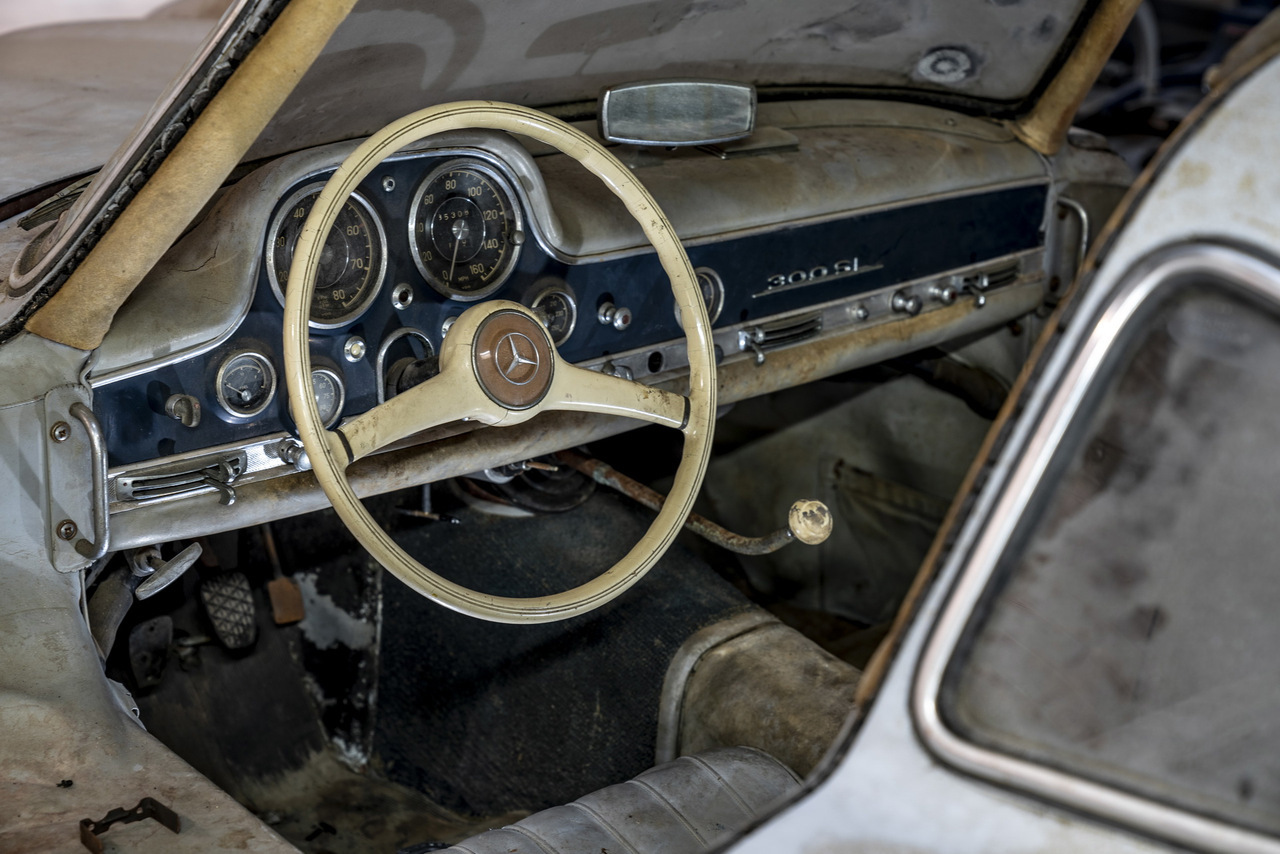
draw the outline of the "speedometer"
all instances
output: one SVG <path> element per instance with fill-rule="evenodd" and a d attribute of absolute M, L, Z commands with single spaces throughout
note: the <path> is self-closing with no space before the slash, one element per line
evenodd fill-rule
<path fill-rule="evenodd" d="M 462 301 L 478 300 L 496 291 L 504 282 L 514 267 L 523 238 L 520 216 L 508 186 L 496 171 L 482 161 L 461 159 L 448 162 L 430 173 L 415 193 L 409 224 L 414 261 L 427 282 L 443 295 Z"/>
<path fill-rule="evenodd" d="M 319 328 L 336 328 L 354 320 L 366 310 L 382 286 L 386 266 L 386 239 L 381 225 L 367 201 L 354 193 L 344 204 L 322 248 L 316 284 L 311 303 L 310 325 Z M 268 242 L 268 276 L 274 292 L 283 305 L 284 291 L 301 229 L 324 185 L 318 182 L 299 189 L 282 205 L 271 226 Z"/>

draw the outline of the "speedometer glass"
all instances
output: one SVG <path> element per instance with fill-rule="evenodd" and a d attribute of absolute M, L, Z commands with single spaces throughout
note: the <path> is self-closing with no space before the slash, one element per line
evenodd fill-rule
<path fill-rule="evenodd" d="M 386 243 L 383 228 L 366 200 L 354 193 L 343 205 L 321 251 L 317 280 L 311 303 L 310 322 L 313 327 L 334 328 L 355 320 L 368 308 L 381 286 L 386 266 Z M 302 228 L 324 184 L 312 184 L 297 191 L 281 207 L 272 224 L 268 245 L 268 272 L 271 285 L 283 305 L 284 289 Z"/>
<path fill-rule="evenodd" d="M 463 302 L 481 299 L 498 289 L 513 269 L 523 237 L 519 213 L 506 182 L 488 165 L 472 159 L 460 159 L 446 163 L 429 174 L 415 193 L 409 224 L 414 261 L 425 279 L 441 294 Z"/>

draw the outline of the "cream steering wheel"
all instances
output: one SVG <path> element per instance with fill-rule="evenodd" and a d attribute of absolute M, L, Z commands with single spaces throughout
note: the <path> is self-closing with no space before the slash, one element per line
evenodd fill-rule
<path fill-rule="evenodd" d="M 376 560 L 416 591 L 454 610 L 485 620 L 512 623 L 549 622 L 568 618 L 606 604 L 637 582 L 664 554 L 690 513 L 710 456 L 716 396 L 715 363 L 710 324 L 688 257 L 664 214 L 634 175 L 599 143 L 572 127 L 537 111 L 509 104 L 475 101 L 426 108 L 392 123 L 367 140 L 346 159 L 322 191 L 301 231 L 287 283 L 284 316 L 284 366 L 290 407 L 317 478 L 343 522 Z M 550 145 L 575 159 L 607 185 L 641 226 L 670 280 L 687 342 L 690 390 L 688 397 L 573 366 L 560 358 L 541 322 L 523 305 L 500 300 L 478 303 L 457 318 L 441 348 L 439 374 L 330 431 L 323 428 L 312 389 L 308 329 L 309 311 L 323 245 L 342 205 L 356 187 L 387 155 L 429 135 L 465 128 L 485 128 L 523 135 Z M 466 419 L 493 426 L 517 425 L 546 410 L 566 410 L 620 415 L 678 428 L 684 433 L 683 453 L 669 497 L 644 536 L 616 565 L 579 587 L 545 597 L 513 598 L 485 594 L 449 581 L 423 566 L 394 543 L 363 507 L 345 475 L 348 465 L 401 439 L 435 426 Z"/>

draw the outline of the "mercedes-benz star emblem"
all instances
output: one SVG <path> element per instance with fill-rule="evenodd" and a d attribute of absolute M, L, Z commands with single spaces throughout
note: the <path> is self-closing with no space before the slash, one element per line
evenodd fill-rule
<path fill-rule="evenodd" d="M 495 363 L 498 370 L 505 379 L 515 385 L 522 386 L 530 382 L 537 375 L 540 364 L 539 353 L 535 344 L 529 337 L 519 332 L 509 332 L 499 341 L 495 354 Z"/>

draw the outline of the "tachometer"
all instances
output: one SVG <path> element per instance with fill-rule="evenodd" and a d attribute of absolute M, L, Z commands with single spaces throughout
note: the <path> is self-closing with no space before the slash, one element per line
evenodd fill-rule
<path fill-rule="evenodd" d="M 506 182 L 488 165 L 476 160 L 460 159 L 444 164 L 429 174 L 415 194 L 410 216 L 410 236 L 415 264 L 426 280 L 441 294 L 463 302 L 477 300 L 495 292 L 512 272 L 523 238 L 520 215 Z"/>
<path fill-rule="evenodd" d="M 316 285 L 311 304 L 310 324 L 318 328 L 336 328 L 354 320 L 366 310 L 382 286 L 386 266 L 386 240 L 381 224 L 367 201 L 354 193 L 344 204 L 322 249 Z M 274 292 L 283 305 L 284 291 L 299 234 L 323 186 L 319 183 L 306 186 L 294 193 L 279 210 L 269 231 L 268 246 L 268 276 Z"/>

